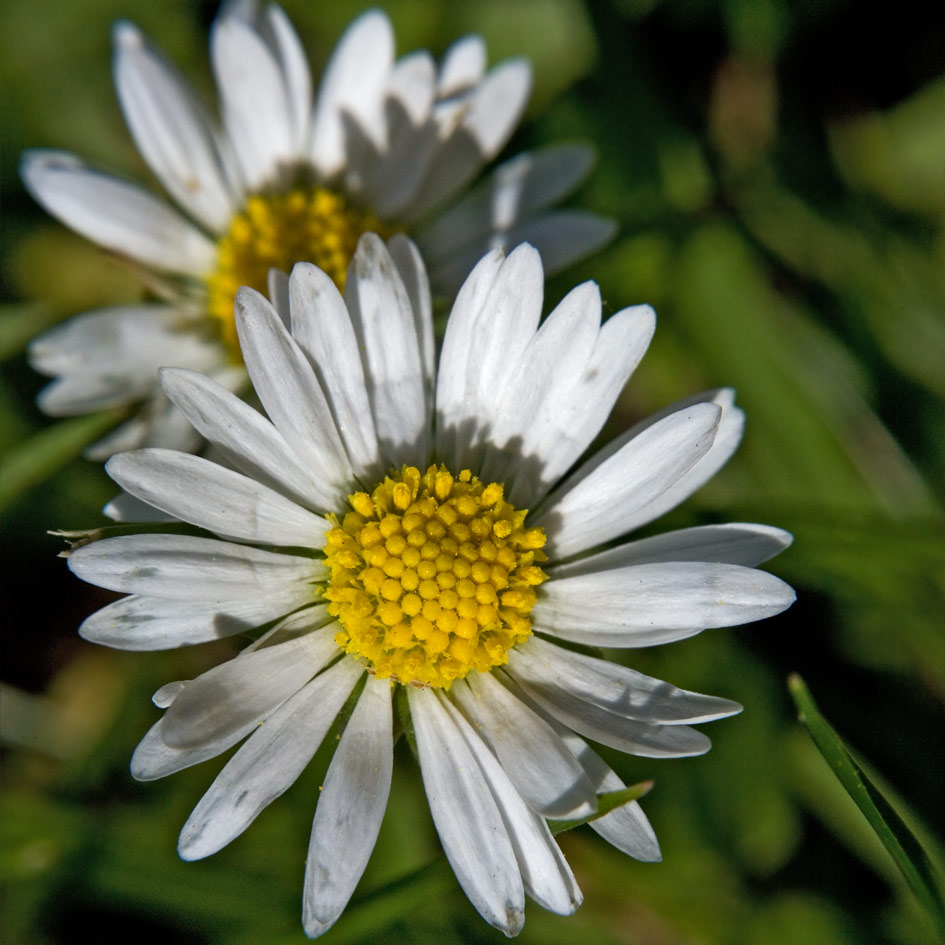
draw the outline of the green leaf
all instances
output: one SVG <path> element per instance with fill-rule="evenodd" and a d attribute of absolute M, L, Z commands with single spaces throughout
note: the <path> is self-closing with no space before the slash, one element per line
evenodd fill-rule
<path fill-rule="evenodd" d="M 549 827 L 554 835 L 594 821 L 623 805 L 637 800 L 644 796 L 652 789 L 654 783 L 651 779 L 615 791 L 598 794 L 598 808 L 596 812 L 584 818 L 571 820 L 549 821 Z"/>
<path fill-rule="evenodd" d="M 34 337 L 57 322 L 61 316 L 48 306 L 39 303 L 0 305 L 0 356 L 0 360 L 19 354 Z"/>
<path fill-rule="evenodd" d="M 788 679 L 788 687 L 798 709 L 799 719 L 805 726 L 818 749 L 848 794 L 866 818 L 875 833 L 890 854 L 909 885 L 943 935 L 945 935 L 945 902 L 933 867 L 927 855 L 912 832 L 852 757 L 837 734 L 820 712 L 802 678 L 793 673 Z"/>
<path fill-rule="evenodd" d="M 124 417 L 122 411 L 107 411 L 62 421 L 42 430 L 7 452 L 0 466 L 0 509 L 5 508 L 23 492 L 45 480 L 71 460 L 79 455 L 86 446 L 112 428 Z"/>

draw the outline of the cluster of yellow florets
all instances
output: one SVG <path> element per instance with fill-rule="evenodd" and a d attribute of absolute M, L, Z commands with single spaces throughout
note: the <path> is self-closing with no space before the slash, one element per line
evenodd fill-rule
<path fill-rule="evenodd" d="M 483 484 L 466 469 L 455 477 L 443 466 L 431 466 L 422 474 L 417 467 L 406 467 L 384 480 L 370 495 L 361 491 L 348 497 L 352 509 L 328 531 L 325 552 L 331 580 L 324 592 L 330 614 L 338 618 L 342 628 L 334 639 L 347 653 L 360 657 L 379 678 L 393 678 L 403 683 L 444 687 L 473 670 L 484 672 L 507 661 L 507 650 L 531 635 L 530 612 L 536 600 L 535 587 L 547 578 L 538 564 L 545 560 L 543 530 L 524 528 L 526 513 L 504 501 L 500 483 Z"/>
<path fill-rule="evenodd" d="M 245 209 L 234 216 L 227 233 L 218 241 L 217 268 L 206 280 L 209 312 L 219 323 L 224 341 L 237 358 L 239 352 L 234 323 L 234 298 L 240 286 L 251 286 L 266 295 L 269 269 L 276 268 L 289 273 L 296 262 L 311 262 L 326 272 L 340 289 L 344 288 L 346 272 L 361 235 L 366 231 L 385 232 L 382 223 L 370 213 L 352 206 L 341 195 L 322 188 L 313 188 L 272 195 L 254 195 L 248 198 Z"/>

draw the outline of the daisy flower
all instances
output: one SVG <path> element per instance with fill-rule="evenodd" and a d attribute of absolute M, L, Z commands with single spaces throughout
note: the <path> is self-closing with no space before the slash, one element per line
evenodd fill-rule
<path fill-rule="evenodd" d="M 430 292 L 420 252 L 405 236 L 362 235 L 341 295 L 331 276 L 310 264 L 296 264 L 286 290 L 289 311 L 281 314 L 258 291 L 241 288 L 236 299 L 236 327 L 247 371 L 268 418 L 207 377 L 178 367 L 161 372 L 165 394 L 230 464 L 157 447 L 117 454 L 105 468 L 126 492 L 194 527 L 197 533 L 132 534 L 95 540 L 69 554 L 70 569 L 87 581 L 130 595 L 89 616 L 79 632 L 90 641 L 131 650 L 169 649 L 260 629 L 261 635 L 238 655 L 193 680 L 171 683 L 154 696 L 165 713 L 136 749 L 131 770 L 138 779 L 159 778 L 222 753 L 244 739 L 182 828 L 178 851 L 187 860 L 211 855 L 240 834 L 264 807 L 293 783 L 355 696 L 317 802 L 305 875 L 303 923 L 313 938 L 334 924 L 350 897 L 374 846 L 390 789 L 395 708 L 403 706 L 401 727 L 412 734 L 430 808 L 444 852 L 469 899 L 486 920 L 511 936 L 521 929 L 525 894 L 555 913 L 572 913 L 582 894 L 545 821 L 588 817 L 597 811 L 598 795 L 625 785 L 584 739 L 651 758 L 698 755 L 711 743 L 691 725 L 736 713 L 737 703 L 680 689 L 593 654 L 592 648 L 633 648 L 686 638 L 706 628 L 757 621 L 790 606 L 793 590 L 756 566 L 788 545 L 789 534 L 754 524 L 712 525 L 614 543 L 682 501 L 725 463 L 740 439 L 744 417 L 727 389 L 683 401 L 632 428 L 585 462 L 579 462 L 648 345 L 655 323 L 649 306 L 626 308 L 601 323 L 601 297 L 594 282 L 575 287 L 540 325 L 544 271 L 532 246 L 485 255 L 458 293 L 435 366 Z M 658 840 L 635 801 L 590 823 L 607 841 L 640 860 L 659 860 Z"/>
<path fill-rule="evenodd" d="M 134 265 L 159 301 L 88 312 L 41 337 L 30 348 L 34 368 L 55 379 L 40 395 L 40 406 L 51 415 L 70 415 L 121 405 L 144 404 L 137 416 L 88 452 L 91 459 L 144 444 L 196 449 L 200 440 L 160 393 L 156 368 L 171 365 L 199 370 L 238 390 L 245 379 L 233 322 L 234 295 L 243 284 L 265 291 L 270 268 L 288 272 L 296 261 L 313 261 L 342 288 L 350 259 L 362 232 L 408 233 L 423 253 L 435 293 L 451 294 L 487 249 L 530 241 L 544 254 L 546 268 L 558 269 L 602 246 L 613 234 L 613 223 L 586 212 L 550 209 L 585 178 L 593 158 L 588 147 L 575 145 L 524 153 L 503 164 L 471 191 L 468 185 L 505 144 L 522 116 L 532 82 L 527 62 L 511 59 L 486 72 L 484 42 L 476 35 L 457 41 L 438 64 L 424 51 L 395 60 L 393 30 L 386 14 L 374 9 L 355 19 L 335 48 L 314 97 L 309 69 L 299 38 L 281 8 L 236 0 L 225 4 L 211 29 L 210 50 L 223 122 L 211 117 L 186 80 L 132 24 L 119 21 L 114 30 L 114 73 L 119 100 L 135 143 L 171 202 L 93 168 L 68 152 L 37 150 L 24 155 L 21 177 L 36 200 L 63 223 Z"/>

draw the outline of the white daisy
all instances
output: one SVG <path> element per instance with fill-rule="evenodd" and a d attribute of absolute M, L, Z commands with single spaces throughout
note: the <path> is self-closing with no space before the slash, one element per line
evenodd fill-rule
<path fill-rule="evenodd" d="M 362 688 L 334 755 L 316 808 L 304 890 L 304 929 L 314 937 L 335 923 L 363 871 L 378 833 L 392 778 L 392 702 L 406 704 L 430 808 L 445 853 L 470 901 L 489 922 L 511 935 L 521 929 L 525 893 L 553 912 L 569 914 L 581 903 L 581 893 L 545 822 L 595 813 L 598 795 L 624 784 L 583 739 L 649 758 L 705 753 L 709 740 L 690 725 L 739 712 L 732 701 L 686 691 L 587 653 L 585 647 L 638 647 L 685 638 L 710 627 L 747 623 L 782 611 L 795 597 L 786 583 L 754 567 L 788 546 L 789 534 L 763 525 L 737 524 L 692 528 L 605 547 L 684 500 L 728 460 L 740 438 L 744 418 L 727 389 L 684 401 L 639 424 L 576 468 L 650 341 L 655 315 L 646 305 L 625 309 L 601 323 L 601 295 L 593 282 L 575 287 L 539 327 L 544 282 L 539 254 L 529 245 L 484 256 L 456 296 L 436 370 L 429 287 L 418 250 L 407 238 L 365 234 L 352 261 L 343 298 L 330 276 L 308 263 L 295 266 L 288 286 L 290 328 L 266 299 L 250 288 L 238 292 L 236 324 L 247 370 L 269 419 L 199 372 L 163 370 L 164 392 L 233 467 L 177 451 L 149 449 L 118 454 L 106 468 L 127 492 L 206 534 L 134 534 L 95 541 L 70 553 L 70 568 L 83 579 L 130 595 L 88 617 L 80 632 L 91 641 L 131 650 L 170 649 L 261 628 L 262 636 L 233 659 L 190 681 L 171 683 L 154 696 L 165 713 L 136 749 L 131 771 L 139 779 L 157 778 L 210 758 L 244 740 L 183 827 L 178 850 L 186 860 L 210 855 L 232 840 L 300 775 L 353 693 Z M 606 840 L 640 860 L 659 860 L 658 841 L 638 804 L 630 803 L 591 823 Z"/>
<path fill-rule="evenodd" d="M 529 240 L 542 251 L 547 269 L 559 269 L 599 247 L 613 235 L 613 223 L 586 212 L 550 209 L 585 178 L 593 158 L 588 147 L 575 145 L 524 153 L 497 168 L 483 183 L 456 202 L 483 166 L 502 149 L 521 117 L 530 90 L 530 69 L 525 61 L 509 60 L 485 73 L 485 43 L 475 35 L 456 42 L 438 66 L 426 51 L 395 60 L 393 30 L 385 13 L 370 10 L 353 22 L 334 51 L 313 104 L 311 76 L 300 41 L 280 7 L 238 0 L 225 4 L 212 29 L 209 47 L 223 116 L 220 128 L 184 78 L 129 22 L 115 25 L 114 73 L 120 103 L 137 147 L 174 205 L 133 184 L 91 168 L 71 154 L 57 151 L 27 152 L 21 176 L 36 200 L 66 225 L 134 264 L 163 303 L 123 306 L 87 313 L 44 335 L 30 349 L 35 369 L 57 379 L 40 394 L 44 411 L 61 416 L 144 401 L 137 417 L 88 453 L 92 459 L 144 444 L 195 449 L 199 441 L 160 395 L 155 371 L 169 364 L 212 374 L 234 390 L 244 378 L 233 323 L 233 299 L 241 284 L 265 291 L 271 267 L 288 272 L 296 261 L 314 261 L 340 285 L 361 232 L 408 232 L 423 252 L 435 292 L 452 294 L 484 251 Z"/>

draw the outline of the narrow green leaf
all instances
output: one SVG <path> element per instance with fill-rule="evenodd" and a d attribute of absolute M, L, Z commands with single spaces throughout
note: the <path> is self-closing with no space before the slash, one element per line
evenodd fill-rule
<path fill-rule="evenodd" d="M 788 678 L 788 687 L 797 707 L 800 721 L 804 724 L 815 744 L 848 794 L 866 818 L 873 830 L 886 848 L 913 891 L 945 937 L 945 902 L 933 867 L 927 855 L 912 832 L 852 757 L 837 734 L 820 712 L 802 678 L 795 673 Z"/>
<path fill-rule="evenodd" d="M 8 358 L 21 352 L 34 337 L 57 322 L 62 316 L 48 306 L 38 303 L 0 305 L 0 361 Z"/>
<path fill-rule="evenodd" d="M 85 447 L 111 429 L 123 416 L 122 411 L 106 411 L 61 421 L 35 434 L 9 451 L 0 463 L 0 509 L 5 508 L 23 492 L 45 480 L 82 452 Z"/>
<path fill-rule="evenodd" d="M 584 818 L 570 820 L 548 821 L 552 834 L 558 834 L 598 819 L 617 808 L 626 804 L 637 800 L 647 794 L 652 788 L 655 783 L 651 780 L 647 780 L 616 791 L 603 793 L 598 795 L 598 808 L 596 812 Z"/>

